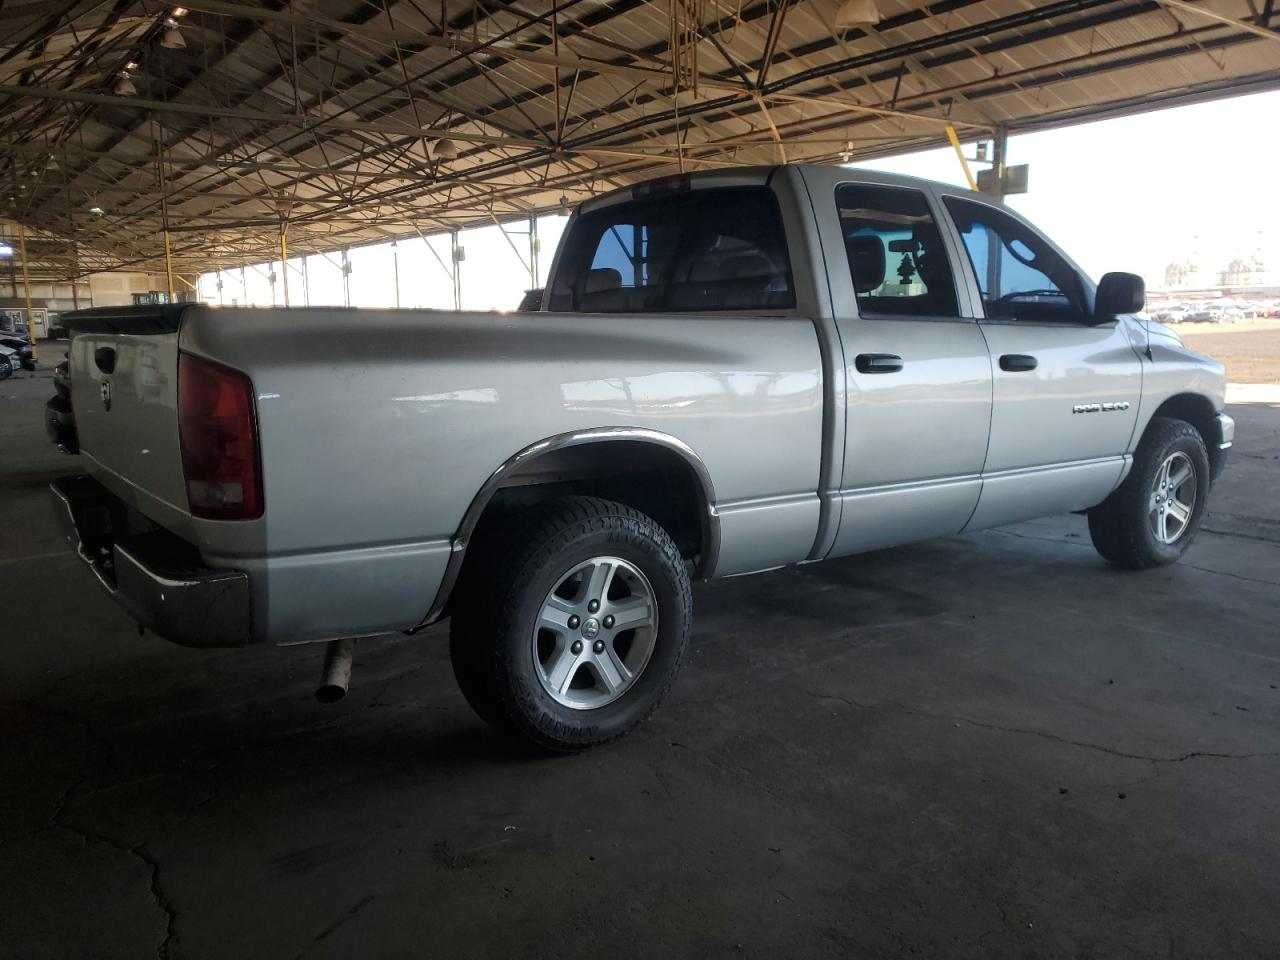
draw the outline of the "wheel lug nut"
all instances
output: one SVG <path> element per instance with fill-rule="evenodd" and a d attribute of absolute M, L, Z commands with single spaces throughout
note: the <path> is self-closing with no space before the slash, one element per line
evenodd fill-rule
<path fill-rule="evenodd" d="M 612 615 L 608 615 L 603 618 L 602 624 L 605 629 L 612 629 L 616 620 Z"/>
<path fill-rule="evenodd" d="M 581 641 L 574 641 L 571 646 L 571 652 L 575 655 L 582 653 L 583 645 Z"/>
<path fill-rule="evenodd" d="M 588 613 L 595 613 L 599 610 L 600 604 L 599 600 L 591 600 L 588 605 Z"/>
<path fill-rule="evenodd" d="M 567 624 L 570 629 L 577 629 L 580 625 L 580 619 L 577 615 L 573 615 L 568 618 Z"/>
<path fill-rule="evenodd" d="M 593 645 L 593 649 L 594 653 L 599 654 L 603 654 L 605 646 L 603 642 L 598 639 Z"/>

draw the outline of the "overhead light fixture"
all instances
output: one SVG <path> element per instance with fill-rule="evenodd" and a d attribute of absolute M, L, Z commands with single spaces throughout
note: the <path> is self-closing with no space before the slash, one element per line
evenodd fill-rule
<path fill-rule="evenodd" d="M 160 42 L 161 47 L 168 49 L 184 49 L 186 46 L 186 42 L 176 21 L 172 19 L 167 19 L 164 23 L 164 30 Z"/>
<path fill-rule="evenodd" d="M 95 204 L 89 208 L 88 212 L 95 218 L 101 218 L 104 214 L 104 209 Z"/>
<path fill-rule="evenodd" d="M 180 6 L 174 6 L 170 12 L 170 17 L 177 18 L 185 16 L 189 12 L 188 8 Z"/>
<path fill-rule="evenodd" d="M 13 247 L 9 244 L 5 242 L 0 242 L 0 258 L 7 258 L 13 256 Z"/>
<path fill-rule="evenodd" d="M 836 14 L 835 23 L 835 28 L 840 31 L 856 28 L 870 27 L 880 23 L 882 18 L 874 0 L 844 0 Z"/>
<path fill-rule="evenodd" d="M 137 90 L 130 77 L 127 71 L 122 71 L 119 75 L 114 87 L 115 94 L 119 96 L 133 96 L 137 94 Z"/>
<path fill-rule="evenodd" d="M 569 214 L 570 210 L 570 203 L 568 197 L 565 195 L 561 195 L 559 202 L 559 211 L 560 215 L 565 216 Z"/>
<path fill-rule="evenodd" d="M 433 153 L 435 159 L 442 161 L 448 161 L 456 159 L 458 155 L 457 147 L 451 140 L 445 139 L 441 139 L 434 142 Z"/>
<path fill-rule="evenodd" d="M 135 61 L 130 61 L 125 64 L 125 71 L 133 71 L 138 69 L 139 64 Z"/>

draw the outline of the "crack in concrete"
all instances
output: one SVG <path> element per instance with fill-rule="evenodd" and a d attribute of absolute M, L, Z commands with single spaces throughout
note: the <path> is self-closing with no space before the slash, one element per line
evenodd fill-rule
<path fill-rule="evenodd" d="M 1280 581 L 1276 581 L 1246 576 L 1194 565 L 1183 560 L 1178 565 L 1199 571 L 1243 581 L 1262 584 L 1272 586 L 1280 586 Z"/>
<path fill-rule="evenodd" d="M 1036 536 L 1005 529 L 994 529 L 983 532 L 1002 536 L 1092 549 L 1091 544 L 1051 537 Z M 1280 586 L 1280 581 L 1276 581 L 1242 575 L 1195 565 L 1187 562 L 1184 558 L 1178 562 L 1177 566 L 1243 581 L 1271 586 Z M 1231 533 L 1202 526 L 1200 531 L 1230 538 L 1236 537 L 1274 544 L 1275 540 Z"/>
<path fill-rule="evenodd" d="M 1120 758 L 1153 763 L 1177 763 L 1198 759 L 1216 759 L 1239 760 L 1280 757 L 1280 752 L 1257 752 L 1240 754 L 1212 751 L 1191 751 L 1171 756 L 1156 756 L 1133 753 L 1085 741 L 1075 740 L 1047 731 L 1030 728 L 1007 726 L 978 720 L 960 715 L 942 714 L 910 707 L 896 702 L 864 703 L 840 695 L 813 691 L 804 691 L 811 696 L 821 699 L 835 700 L 860 710 L 895 709 L 909 715 L 964 724 L 984 729 L 1018 735 L 1032 736 L 1066 745 L 1099 752 Z"/>
<path fill-rule="evenodd" d="M 177 911 L 161 885 L 161 870 L 159 862 L 148 848 L 145 841 L 131 846 L 101 833 L 76 825 L 68 820 L 67 814 L 73 801 L 81 795 L 91 778 L 102 779 L 115 764 L 115 751 L 110 742 L 98 732 L 87 719 L 69 712 L 29 701 L 21 705 L 35 714 L 53 718 L 80 728 L 101 753 L 102 761 L 96 771 L 87 773 L 70 783 L 52 810 L 48 822 L 49 826 L 72 833 L 87 843 L 94 842 L 103 844 L 133 857 L 145 865 L 150 875 L 149 890 L 153 900 L 165 916 L 165 936 L 155 949 L 159 960 L 176 960 L 178 955 L 176 929 Z"/>
<path fill-rule="evenodd" d="M 159 960 L 178 960 L 176 927 L 177 910 L 165 892 L 161 880 L 161 868 L 159 862 L 147 847 L 145 841 L 132 846 L 116 840 L 108 836 L 61 820 L 53 825 L 79 837 L 86 842 L 97 842 L 130 855 L 146 866 L 150 875 L 149 890 L 153 900 L 165 916 L 165 935 L 156 948 L 156 954 Z"/>
<path fill-rule="evenodd" d="M 1245 533 L 1201 525 L 1199 531 L 1229 538 L 1276 545 L 1280 543 L 1276 537 Z"/>

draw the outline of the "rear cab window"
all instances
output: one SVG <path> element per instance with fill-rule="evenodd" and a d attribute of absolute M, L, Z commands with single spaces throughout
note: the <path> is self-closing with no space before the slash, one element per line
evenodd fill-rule
<path fill-rule="evenodd" d="M 914 188 L 848 183 L 836 188 L 836 198 L 842 234 L 860 315 L 955 318 L 959 316 L 954 278 L 939 228 L 924 193 Z"/>
<path fill-rule="evenodd" d="M 748 310 L 782 310 L 795 308 L 795 295 L 780 210 L 771 189 L 763 187 L 711 188 L 617 204 L 579 215 L 571 228 L 551 292 L 551 311 L 616 313 Z"/>

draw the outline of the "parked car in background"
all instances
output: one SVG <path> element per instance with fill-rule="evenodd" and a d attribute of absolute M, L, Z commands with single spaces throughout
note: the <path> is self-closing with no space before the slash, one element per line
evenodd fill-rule
<path fill-rule="evenodd" d="M 19 352 L 10 347 L 4 346 L 0 346 L 0 380 L 6 380 L 14 373 L 21 369 L 21 362 Z"/>
<path fill-rule="evenodd" d="M 0 345 L 7 347 L 18 352 L 22 368 L 33 372 L 38 367 L 34 349 L 30 341 L 25 338 L 8 336 L 2 336 L 0 340 Z"/>
<path fill-rule="evenodd" d="M 1234 323 L 1246 318 L 1246 312 L 1242 308 L 1233 305 L 1222 308 L 1221 313 L 1221 320 Z"/>
<path fill-rule="evenodd" d="M 1184 322 L 1204 322 L 1221 323 L 1223 319 L 1221 309 L 1208 304 L 1196 304 L 1190 306 Z"/>

